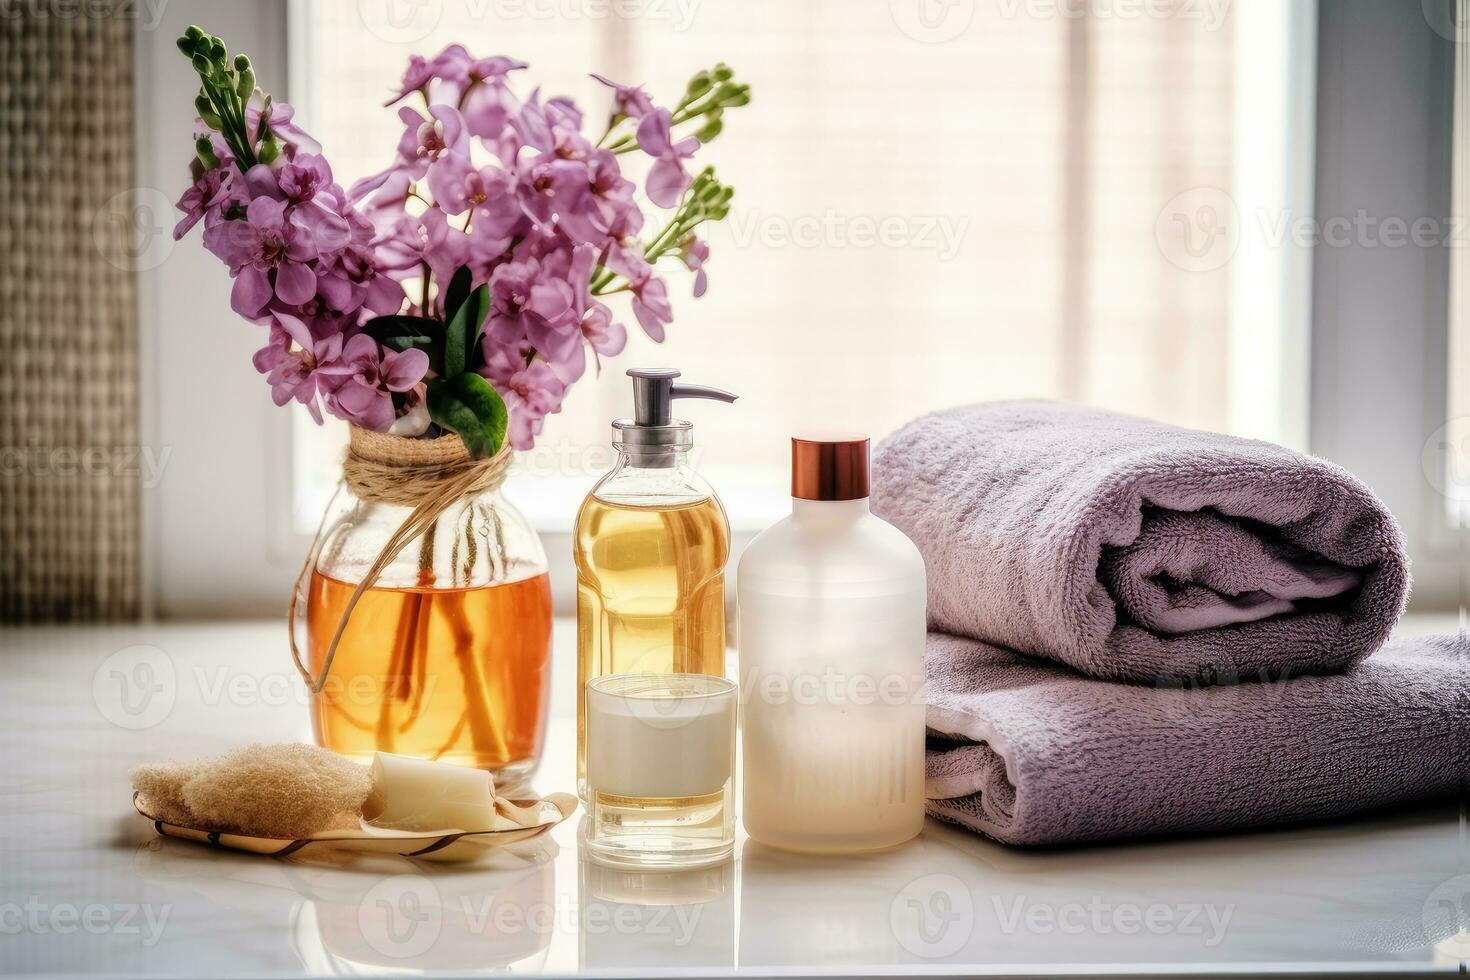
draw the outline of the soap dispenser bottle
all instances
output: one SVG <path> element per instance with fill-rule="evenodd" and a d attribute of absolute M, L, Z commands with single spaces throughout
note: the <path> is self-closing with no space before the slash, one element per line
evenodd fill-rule
<path fill-rule="evenodd" d="M 737 581 L 738 637 L 742 693 L 743 821 L 750 838 L 779 849 L 815 852 L 853 852 L 894 846 L 919 834 L 924 820 L 926 579 L 922 555 L 903 533 L 869 512 L 869 440 L 862 436 L 792 439 L 792 514 L 752 540 L 740 559 Z"/>
<path fill-rule="evenodd" d="M 730 536 L 727 516 L 713 489 L 691 466 L 692 424 L 672 417 L 673 399 L 702 398 L 734 402 L 736 395 L 703 386 L 675 384 L 678 370 L 632 369 L 626 372 L 633 380 L 634 418 L 614 420 L 612 443 L 618 454 L 615 467 L 596 484 L 579 509 L 574 532 L 574 553 L 578 582 L 578 792 L 586 801 L 586 683 L 591 679 L 611 673 L 680 672 L 725 675 L 724 569 L 729 556 Z"/>

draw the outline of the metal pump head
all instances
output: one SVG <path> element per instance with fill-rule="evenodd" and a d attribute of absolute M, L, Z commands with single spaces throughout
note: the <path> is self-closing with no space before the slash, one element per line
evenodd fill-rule
<path fill-rule="evenodd" d="M 625 372 L 633 379 L 634 399 L 634 419 L 617 419 L 613 423 L 613 442 L 643 465 L 658 465 L 661 460 L 672 461 L 673 451 L 692 445 L 692 428 L 691 423 L 672 418 L 672 401 L 678 398 L 705 398 L 729 403 L 736 401 L 737 395 L 707 386 L 674 384 L 681 372 L 674 369 L 634 369 Z"/>

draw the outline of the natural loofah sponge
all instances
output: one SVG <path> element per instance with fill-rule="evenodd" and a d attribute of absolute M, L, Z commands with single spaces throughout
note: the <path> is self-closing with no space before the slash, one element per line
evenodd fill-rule
<path fill-rule="evenodd" d="M 146 811 L 156 818 L 172 824 L 185 825 L 190 824 L 190 815 L 183 799 L 183 785 L 194 771 L 193 764 L 177 760 L 169 760 L 164 762 L 139 766 L 131 771 L 130 776 L 133 787 L 140 795 Z"/>
<path fill-rule="evenodd" d="M 156 817 L 183 825 L 264 837 L 302 838 L 326 829 L 356 826 L 361 809 L 373 786 L 369 769 L 326 749 L 299 743 L 245 746 L 218 757 L 190 763 L 167 763 L 136 768 L 132 774 L 133 784 Z"/>

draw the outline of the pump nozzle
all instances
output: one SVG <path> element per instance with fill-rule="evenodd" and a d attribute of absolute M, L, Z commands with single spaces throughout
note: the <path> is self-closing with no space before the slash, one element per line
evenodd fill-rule
<path fill-rule="evenodd" d="M 737 396 L 716 388 L 693 385 L 675 385 L 674 379 L 680 377 L 680 372 L 673 369 L 634 369 L 625 372 L 633 379 L 634 395 L 634 418 L 613 421 L 614 443 L 644 466 L 673 466 L 673 452 L 690 447 L 692 440 L 690 423 L 672 418 L 672 401 L 677 398 L 702 398 L 734 403 Z"/>
<path fill-rule="evenodd" d="M 738 396 L 717 388 L 695 385 L 677 385 L 672 382 L 682 374 L 676 369 L 633 369 L 627 370 L 627 376 L 633 379 L 634 391 L 634 422 L 640 426 L 666 426 L 672 423 L 672 400 L 678 398 L 700 398 L 717 400 L 729 403 L 736 401 Z"/>

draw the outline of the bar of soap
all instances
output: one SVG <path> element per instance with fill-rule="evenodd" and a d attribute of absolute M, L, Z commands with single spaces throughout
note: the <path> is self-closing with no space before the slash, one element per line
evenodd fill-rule
<path fill-rule="evenodd" d="M 371 769 L 373 788 L 363 810 L 364 817 L 375 826 L 406 831 L 439 831 L 443 830 L 484 831 L 495 826 L 495 804 L 493 780 L 488 771 L 400 755 L 378 752 L 375 756 Z"/>

